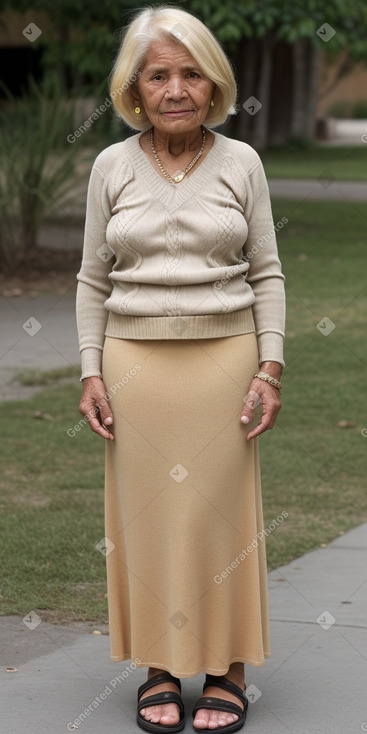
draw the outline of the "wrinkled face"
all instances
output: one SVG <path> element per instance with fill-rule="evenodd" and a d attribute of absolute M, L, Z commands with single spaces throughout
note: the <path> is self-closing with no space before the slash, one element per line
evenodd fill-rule
<path fill-rule="evenodd" d="M 202 71 L 192 56 L 184 46 L 173 40 L 169 40 L 161 42 L 153 42 L 150 46 L 145 58 L 145 62 L 136 85 L 140 102 L 152 125 L 163 133 L 175 134 L 193 131 L 203 123 L 207 115 L 215 85 Z"/>

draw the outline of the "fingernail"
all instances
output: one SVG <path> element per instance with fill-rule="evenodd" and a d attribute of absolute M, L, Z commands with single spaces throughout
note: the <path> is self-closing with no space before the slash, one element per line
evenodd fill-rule
<path fill-rule="evenodd" d="M 107 425 L 111 425 L 112 423 L 113 422 L 111 417 L 107 417 L 105 421 L 106 426 Z"/>
<path fill-rule="evenodd" d="M 248 423 L 249 421 L 249 420 L 248 416 L 243 415 L 240 420 L 244 423 Z"/>

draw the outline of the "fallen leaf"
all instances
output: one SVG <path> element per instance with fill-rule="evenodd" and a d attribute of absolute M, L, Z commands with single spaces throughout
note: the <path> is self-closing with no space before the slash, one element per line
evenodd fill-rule
<path fill-rule="evenodd" d="M 337 427 L 342 428 L 353 427 L 355 426 L 355 422 L 346 420 L 342 420 L 337 423 Z"/>
<path fill-rule="evenodd" d="M 53 420 L 53 416 L 49 415 L 51 414 L 44 413 L 41 411 L 35 411 L 32 415 L 32 417 L 40 419 L 51 420 Z"/>

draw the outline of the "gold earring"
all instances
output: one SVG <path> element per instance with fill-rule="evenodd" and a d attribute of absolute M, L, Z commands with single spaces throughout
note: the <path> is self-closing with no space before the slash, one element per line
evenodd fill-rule
<path fill-rule="evenodd" d="M 213 99 L 212 99 L 210 103 L 210 106 L 213 107 L 215 106 L 215 103 Z"/>
<path fill-rule="evenodd" d="M 140 106 L 136 106 L 134 111 L 135 111 L 136 114 L 140 114 L 141 110 Z"/>

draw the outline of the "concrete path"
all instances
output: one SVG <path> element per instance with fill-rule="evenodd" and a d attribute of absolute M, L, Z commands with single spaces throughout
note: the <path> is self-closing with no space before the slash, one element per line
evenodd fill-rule
<path fill-rule="evenodd" d="M 18 297 L 1 299 L 0 354 L 0 401 L 8 400 L 25 399 L 38 390 L 32 387 L 28 388 L 11 382 L 15 373 L 30 369 L 46 370 L 80 364 L 75 312 L 75 287 L 72 291 L 62 295 L 40 295 L 35 298 Z"/>
<path fill-rule="evenodd" d="M 330 171 L 325 170 L 320 173 L 318 177 L 313 179 L 269 179 L 269 189 L 271 197 L 287 198 L 305 200 L 303 199 L 321 200 L 325 201 L 330 200 L 345 202 L 367 202 L 367 182 L 354 182 L 340 181 L 335 179 Z"/>
<path fill-rule="evenodd" d="M 245 730 L 257 734 L 347 734 L 367 731 L 367 712 L 365 694 L 367 650 L 367 523 L 333 541 L 328 547 L 316 550 L 269 574 L 269 588 L 272 654 L 263 667 L 246 666 L 246 680 L 250 702 Z M 135 668 L 130 659 L 116 664 L 109 658 L 109 638 L 105 627 L 97 627 L 103 634 L 95 635 L 91 624 L 54 625 L 38 620 L 30 615 L 23 620 L 17 617 L 0 618 L 1 643 L 0 696 L 2 731 L 12 734 L 64 734 L 70 730 L 88 734 L 128 734 L 139 731 L 135 721 L 137 688 L 146 678 L 146 668 Z M 204 674 L 181 681 L 187 719 L 184 732 L 192 731 L 191 708 L 201 694 Z M 18 672 L 6 672 L 7 667 L 16 667 Z"/>

